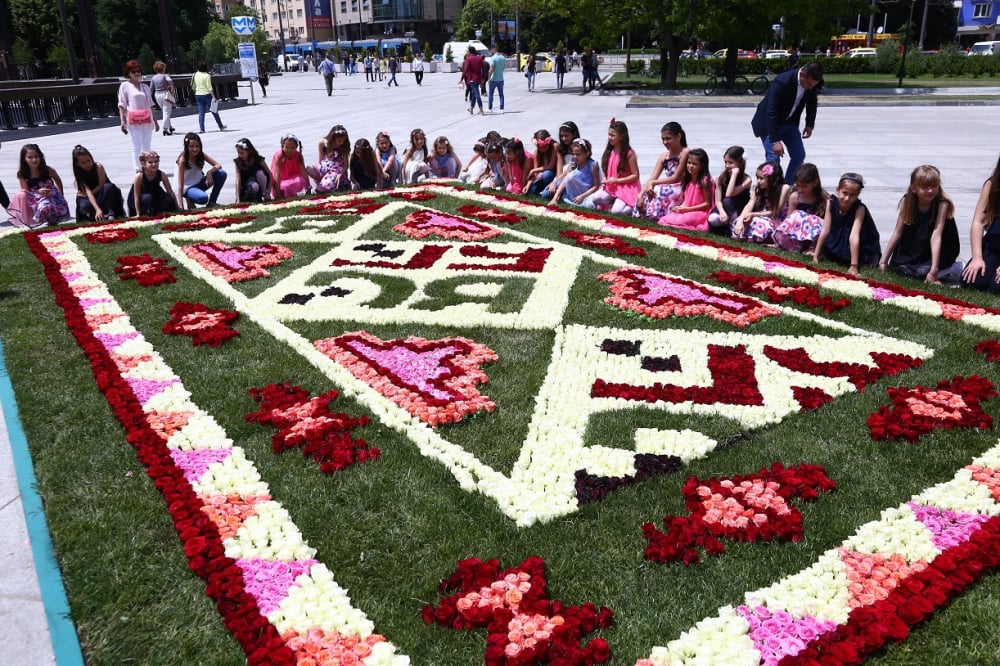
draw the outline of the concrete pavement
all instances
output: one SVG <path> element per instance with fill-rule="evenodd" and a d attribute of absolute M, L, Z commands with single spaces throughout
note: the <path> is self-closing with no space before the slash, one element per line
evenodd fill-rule
<path fill-rule="evenodd" d="M 567 88 L 556 92 L 554 74 L 539 73 L 536 92 L 529 94 L 524 76 L 507 71 L 504 114 L 468 115 L 457 73 L 427 73 L 420 88 L 410 73 L 398 74 L 399 87 L 388 88 L 385 82 L 366 83 L 363 75 L 335 77 L 333 96 L 327 97 L 322 76 L 314 72 L 273 76 L 265 99 L 255 87 L 255 104 L 221 111 L 227 130 L 219 133 L 210 118 L 203 138 L 204 150 L 231 171 L 235 141 L 247 136 L 268 159 L 285 133 L 296 133 L 304 143 L 306 162 L 316 161 L 318 140 L 335 124 L 344 124 L 353 140 L 387 130 L 401 154 L 412 128 L 422 127 L 431 143 L 440 134 L 448 137 L 464 162 L 471 155 L 473 142 L 491 130 L 529 142 L 534 131 L 544 127 L 554 134 L 561 121 L 574 120 L 600 157 L 611 117 L 626 122 L 644 179 L 663 149 L 659 139 L 660 126 L 671 120 L 685 127 L 690 147 L 703 147 L 710 156 L 713 175 L 719 171 L 725 148 L 738 143 L 747 149 L 749 171 L 763 159 L 763 149 L 749 128 L 753 106 L 695 108 L 687 98 L 683 107 L 630 107 L 627 95 L 580 94 L 580 72 L 567 74 Z M 807 159 L 817 164 L 826 189 L 833 189 L 841 172 L 858 171 L 868 182 L 861 198 L 869 205 L 885 241 L 895 222 L 895 209 L 914 167 L 928 162 L 941 168 L 945 191 L 954 199 L 964 251 L 961 258 L 968 259 L 968 228 L 980 187 L 998 161 L 1000 116 L 992 106 L 913 106 L 889 97 L 875 104 L 834 105 L 822 97 L 814 135 L 806 141 Z M 0 652 L 0 665 L 34 666 L 56 663 L 24 523 L 23 486 L 18 486 L 11 461 L 6 426 L 0 425 L 0 616 L 9 629 L 6 649 Z M 0 132 L 0 176 L 10 193 L 16 192 L 18 151 L 24 143 L 37 143 L 62 178 L 71 202 L 75 192 L 69 153 L 77 143 L 88 147 L 106 168 L 111 179 L 127 190 L 132 177 L 131 144 L 112 119 L 109 127 L 52 127 L 52 135 L 29 138 Z M 197 117 L 189 115 L 175 119 L 176 135 L 154 137 L 153 144 L 172 180 L 184 132 L 197 130 Z M 219 201 L 224 204 L 236 199 L 231 176 Z M 16 407 L 8 397 L 3 401 L 9 423 Z M 60 666 L 72 663 L 71 658 L 59 658 Z"/>

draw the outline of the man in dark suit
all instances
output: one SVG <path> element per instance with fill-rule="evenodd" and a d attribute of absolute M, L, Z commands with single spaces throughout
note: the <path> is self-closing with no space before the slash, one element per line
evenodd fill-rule
<path fill-rule="evenodd" d="M 754 135 L 761 138 L 766 160 L 780 162 L 780 158 L 787 152 L 789 157 L 789 162 L 784 179 L 790 184 L 794 183 L 794 173 L 806 158 L 803 140 L 811 136 L 815 122 L 817 107 L 817 94 L 824 78 L 820 62 L 812 61 L 799 68 L 789 70 L 774 78 L 757 108 L 751 123 Z M 806 113 L 805 127 L 800 134 L 799 125 L 803 109 Z"/>

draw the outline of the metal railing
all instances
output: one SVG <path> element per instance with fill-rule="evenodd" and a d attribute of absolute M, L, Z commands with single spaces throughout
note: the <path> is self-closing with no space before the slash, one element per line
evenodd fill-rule
<path fill-rule="evenodd" d="M 103 79 L 86 79 L 77 85 L 68 80 L 20 81 L 0 82 L 0 137 L 6 131 L 105 118 L 118 118 L 117 94 L 122 79 L 107 78 Z M 237 73 L 213 76 L 213 87 L 220 100 L 236 99 L 239 95 L 237 82 L 241 79 Z M 177 107 L 194 106 L 190 75 L 172 76 L 176 91 Z"/>

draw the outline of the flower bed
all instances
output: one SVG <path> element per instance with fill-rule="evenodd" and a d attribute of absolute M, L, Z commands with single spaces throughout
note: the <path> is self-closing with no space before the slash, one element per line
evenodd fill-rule
<path fill-rule="evenodd" d="M 857 663 L 908 632 L 998 564 L 1000 450 L 991 429 L 995 390 L 985 379 L 994 346 L 976 343 L 1000 318 L 991 308 L 887 283 L 870 283 L 789 259 L 487 194 L 434 185 L 380 196 L 348 196 L 32 233 L 26 237 L 98 386 L 152 482 L 144 491 L 162 493 L 185 559 L 250 663 L 549 663 Z M 71 574 L 67 582 L 83 641 L 110 663 L 134 657 L 139 646 L 85 602 L 82 582 Z M 864 418 L 872 413 L 879 433 L 903 411 L 921 444 L 873 441 Z M 671 560 L 694 562 L 697 544 L 718 553 L 717 537 L 739 541 L 713 566 L 677 567 Z M 13 376 L 19 397 L 26 395 L 30 375 L 18 364 Z M 112 631 L 119 647 L 98 647 L 99 631 Z M 674 543 L 644 522 L 678 528 Z M 47 424 L 27 423 L 31 439 L 45 439 Z M 937 449 L 932 467 L 918 465 L 923 447 Z M 56 538 L 57 555 L 72 558 L 74 545 Z M 860 507 L 860 527 L 836 518 Z M 859 479 L 859 454 L 878 480 Z M 872 314 L 899 305 L 891 324 Z M 776 277 L 721 272 L 734 266 Z M 737 590 L 726 580 L 752 569 Z M 479 637 L 444 629 L 486 628 Z M 86 427 L 73 425 L 72 436 L 87 441 Z M 643 564 L 643 548 L 664 566 Z M 166 656 L 170 638 L 151 648 Z M 276 456 L 294 447 L 306 456 Z M 502 571 L 498 561 L 523 563 Z"/>

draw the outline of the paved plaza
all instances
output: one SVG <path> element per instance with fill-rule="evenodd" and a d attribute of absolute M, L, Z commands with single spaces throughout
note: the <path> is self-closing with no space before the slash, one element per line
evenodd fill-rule
<path fill-rule="evenodd" d="M 423 128 L 430 144 L 437 136 L 447 136 L 464 162 L 471 155 L 473 142 L 491 130 L 529 142 L 534 131 L 544 127 L 554 134 L 561 121 L 574 120 L 600 157 L 611 118 L 626 122 L 644 180 L 662 149 L 659 130 L 666 121 L 678 121 L 686 130 L 689 146 L 704 148 L 710 156 L 713 175 L 720 171 L 724 149 L 737 143 L 747 149 L 749 171 L 763 159 L 763 149 L 749 128 L 754 105 L 697 108 L 697 98 L 685 96 L 683 108 L 668 108 L 672 98 L 664 95 L 662 108 L 629 108 L 629 95 L 593 93 L 581 96 L 579 71 L 568 73 L 565 90 L 555 91 L 555 74 L 539 73 L 536 92 L 529 93 L 524 76 L 508 70 L 503 114 L 496 99 L 493 114 L 469 116 L 457 73 L 428 73 L 419 88 L 411 73 L 398 74 L 399 87 L 388 88 L 386 82 L 366 83 L 363 74 L 335 77 L 333 95 L 327 97 L 322 76 L 312 71 L 272 77 L 266 98 L 255 85 L 253 104 L 220 111 L 228 129 L 219 133 L 210 117 L 203 138 L 205 152 L 220 161 L 231 174 L 219 202 L 224 205 L 235 201 L 232 161 L 235 141 L 247 136 L 269 160 L 283 134 L 294 133 L 304 142 L 306 163 L 316 162 L 317 142 L 335 124 L 345 125 L 352 141 L 363 136 L 373 141 L 379 131 L 387 131 L 401 154 L 412 128 Z M 861 198 L 869 205 L 885 242 L 894 225 L 896 204 L 907 187 L 910 170 L 921 164 L 935 164 L 943 174 L 945 191 L 954 199 L 963 247 L 962 260 L 968 259 L 968 229 L 976 200 L 1000 153 L 1000 115 L 994 105 L 942 101 L 935 105 L 892 105 L 893 98 L 837 104 L 837 94 L 821 95 L 815 134 L 805 142 L 808 160 L 817 164 L 826 189 L 835 187 L 840 172 L 859 171 L 868 182 Z M 8 448 L 7 433 L 0 414 L 0 614 L 8 628 L 5 649 L 0 655 L 0 665 L 36 666 L 55 663 L 20 503 L 21 495 Z M 125 193 L 132 178 L 131 143 L 111 117 L 106 127 L 63 126 L 35 131 L 33 136 L 13 136 L 0 132 L 0 178 L 12 195 L 17 189 L 17 154 L 24 143 L 39 143 L 48 163 L 60 173 L 71 203 L 75 193 L 69 154 L 77 143 L 89 148 Z M 174 121 L 177 133 L 170 137 L 154 136 L 152 148 L 161 154 L 163 169 L 173 178 L 184 132 L 197 130 L 196 115 L 182 115 Z M 3 407 L 10 422 L 14 407 L 5 395 Z M 251 97 L 245 83 L 240 89 L 241 97 Z"/>

